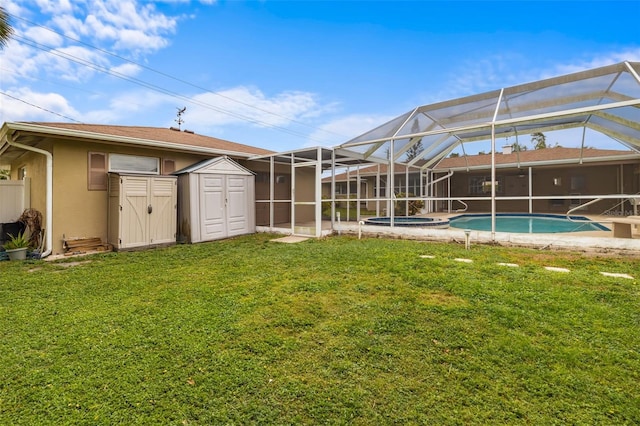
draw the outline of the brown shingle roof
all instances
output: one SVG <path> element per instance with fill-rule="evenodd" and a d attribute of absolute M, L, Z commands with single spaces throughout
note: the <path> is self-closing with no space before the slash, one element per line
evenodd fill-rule
<path fill-rule="evenodd" d="M 554 147 L 555 148 L 551 148 L 513 152 L 509 154 L 496 153 L 496 165 L 505 164 L 530 163 L 569 160 L 575 159 L 577 161 L 581 158 L 595 158 L 637 154 L 635 152 L 626 150 L 609 150 L 590 148 L 581 149 L 577 148 Z M 463 157 L 450 157 L 444 159 L 434 168 L 440 170 L 445 169 L 484 166 L 490 166 L 491 162 L 491 154 L 480 154 Z"/>
<path fill-rule="evenodd" d="M 24 123 L 46 127 L 113 136 L 168 143 L 194 147 L 207 148 L 225 152 L 244 153 L 254 155 L 260 155 L 273 153 L 273 151 L 216 138 L 188 132 L 163 128 L 136 126 L 125 126 L 69 123 L 36 122 Z"/>
<path fill-rule="evenodd" d="M 510 164 L 573 160 L 577 163 L 580 158 L 582 150 L 582 158 L 602 158 L 605 162 L 607 157 L 630 156 L 635 155 L 640 157 L 640 154 L 633 151 L 625 150 L 610 150 L 590 148 L 581 149 L 577 148 L 554 147 L 543 149 L 522 151 L 518 153 L 505 154 L 499 153 L 496 154 L 496 165 Z M 444 158 L 435 168 L 435 170 L 444 170 L 460 168 L 486 167 L 490 167 L 491 163 L 491 154 L 480 154 L 457 157 Z M 362 168 L 359 172 L 360 176 L 375 175 L 378 173 L 378 165 Z M 395 164 L 395 174 L 401 174 L 405 173 L 406 167 L 401 164 Z M 387 164 L 381 164 L 379 170 L 382 175 L 387 174 Z M 346 173 L 342 173 L 336 176 L 336 180 L 343 181 L 346 179 Z M 325 177 L 322 182 L 331 182 L 331 177 Z M 349 176 L 352 178 L 356 176 L 356 171 L 352 171 Z M 409 171 L 417 171 L 417 168 L 413 168 Z"/>

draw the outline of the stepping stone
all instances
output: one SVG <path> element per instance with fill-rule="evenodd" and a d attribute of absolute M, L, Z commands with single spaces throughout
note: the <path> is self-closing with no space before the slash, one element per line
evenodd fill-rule
<path fill-rule="evenodd" d="M 513 267 L 519 267 L 519 265 L 518 264 L 510 263 L 501 263 L 503 262 L 497 264 L 500 266 Z"/>
<path fill-rule="evenodd" d="M 566 273 L 570 272 L 570 270 L 565 268 L 553 267 L 548 266 L 544 268 L 549 271 L 559 272 L 563 272 Z"/>
<path fill-rule="evenodd" d="M 629 279 L 633 279 L 635 278 L 627 274 L 617 273 L 601 272 L 602 275 L 610 277 L 622 278 Z"/>
<path fill-rule="evenodd" d="M 290 235 L 285 237 L 270 240 L 271 242 L 288 243 L 296 243 L 308 240 L 308 238 L 307 237 L 303 237 Z"/>
<path fill-rule="evenodd" d="M 474 261 L 471 259 L 460 258 L 456 258 L 453 260 L 460 262 L 468 263 L 472 263 Z"/>
<path fill-rule="evenodd" d="M 428 259 L 433 259 L 436 257 L 432 255 L 421 255 L 418 257 Z"/>

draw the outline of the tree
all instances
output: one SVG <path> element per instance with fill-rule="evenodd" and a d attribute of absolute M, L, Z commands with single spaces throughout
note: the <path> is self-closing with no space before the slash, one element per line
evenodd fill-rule
<path fill-rule="evenodd" d="M 540 132 L 536 132 L 531 134 L 531 141 L 534 145 L 534 149 L 538 150 L 547 148 L 546 140 L 546 136 L 542 133 Z"/>
<path fill-rule="evenodd" d="M 408 162 L 417 157 L 424 149 L 422 142 L 422 136 L 406 151 L 406 161 Z M 412 128 L 411 132 L 414 134 L 419 133 L 420 129 L 418 120 L 417 119 L 413 121 Z M 415 138 L 412 138 L 409 143 L 413 142 Z"/>
<path fill-rule="evenodd" d="M 526 149 L 528 148 L 524 145 L 523 145 L 516 141 L 512 146 L 513 151 L 516 152 L 520 152 L 528 150 Z"/>
<path fill-rule="evenodd" d="M 3 49 L 6 45 L 11 37 L 13 33 L 13 29 L 9 21 L 9 16 L 3 7 L 0 6 L 0 49 Z"/>
<path fill-rule="evenodd" d="M 419 140 L 406 151 L 406 160 L 407 162 L 417 157 L 424 149 L 423 145 L 422 144 L 422 138 L 419 139 Z"/>

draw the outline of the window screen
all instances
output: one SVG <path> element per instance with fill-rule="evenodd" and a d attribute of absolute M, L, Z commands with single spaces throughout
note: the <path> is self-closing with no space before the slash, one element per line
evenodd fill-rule
<path fill-rule="evenodd" d="M 159 174 L 159 159 L 154 157 L 147 157 L 131 155 L 117 154 L 109 154 L 109 171 L 114 172 L 126 172 L 144 174 Z"/>

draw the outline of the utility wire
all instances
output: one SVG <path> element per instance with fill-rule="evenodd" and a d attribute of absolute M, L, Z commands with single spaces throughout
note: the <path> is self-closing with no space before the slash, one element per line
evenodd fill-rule
<path fill-rule="evenodd" d="M 308 135 L 280 126 L 249 117 L 239 113 L 232 112 L 205 102 L 199 101 L 144 81 L 106 68 L 70 54 L 21 36 L 14 36 L 15 39 L 19 39 L 25 44 L 53 55 L 84 66 L 91 68 L 95 70 L 141 86 L 178 99 L 237 118 L 239 119 L 266 127 L 279 130 L 292 135 L 309 139 L 322 143 L 323 141 L 309 137 Z"/>
<path fill-rule="evenodd" d="M 55 115 L 66 119 L 77 123 L 83 123 L 80 121 L 56 112 L 49 110 L 45 108 L 26 101 L 24 100 L 8 94 L 4 92 L 0 91 L 0 94 L 28 105 L 44 111 Z"/>
<path fill-rule="evenodd" d="M 311 129 L 316 130 L 342 137 L 346 139 L 347 136 L 328 130 L 313 126 L 303 122 L 256 106 L 233 98 L 192 83 L 185 80 L 136 62 L 104 49 L 97 47 L 85 42 L 57 31 L 51 28 L 31 21 L 16 15 L 11 15 L 12 17 L 34 26 L 42 28 L 60 36 L 105 54 L 167 78 L 220 97 L 228 100 L 257 110 L 277 117 L 283 118 L 289 121 Z M 278 129 L 285 129 L 268 123 L 261 122 L 266 125 Z M 247 120 L 255 123 L 257 120 L 247 118 Z M 219 112 L 227 111 L 220 108 Z M 300 134 L 301 135 L 307 137 L 306 135 Z"/>

